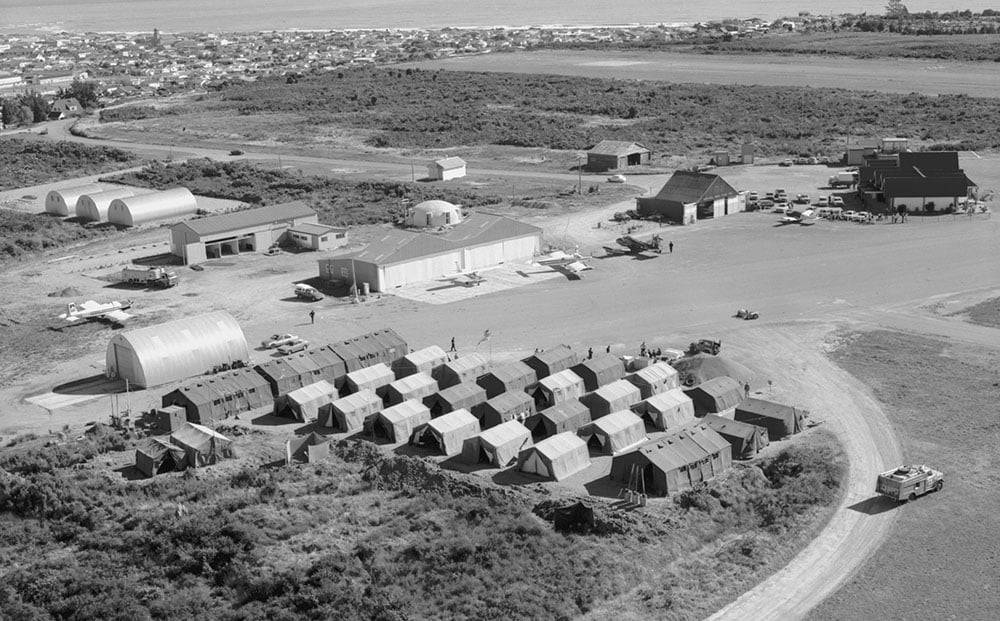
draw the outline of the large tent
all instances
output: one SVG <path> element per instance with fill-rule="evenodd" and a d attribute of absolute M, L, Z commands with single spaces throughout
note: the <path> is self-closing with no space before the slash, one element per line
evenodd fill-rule
<path fill-rule="evenodd" d="M 465 440 L 462 451 L 462 460 L 469 464 L 488 463 L 502 469 L 517 460 L 520 451 L 532 443 L 530 431 L 517 420 L 510 420 Z"/>
<path fill-rule="evenodd" d="M 432 345 L 409 353 L 396 360 L 393 366 L 397 378 L 403 378 L 414 373 L 424 373 L 432 377 L 436 375 L 436 370 L 448 361 L 448 355 L 442 348 L 436 345 Z"/>
<path fill-rule="evenodd" d="M 587 442 L 589 446 L 605 454 L 615 454 L 646 441 L 645 426 L 641 418 L 629 410 L 620 410 L 596 419 L 589 425 L 579 430 L 578 435 Z"/>
<path fill-rule="evenodd" d="M 326 427 L 335 427 L 338 431 L 351 433 L 363 430 L 367 418 L 375 416 L 382 408 L 383 403 L 381 398 L 372 390 L 367 388 L 320 406 L 319 419 Z"/>
<path fill-rule="evenodd" d="M 643 399 L 647 399 L 653 395 L 662 393 L 680 386 L 678 371 L 664 361 L 657 361 L 652 364 L 638 370 L 627 376 L 628 380 L 639 388 Z"/>
<path fill-rule="evenodd" d="M 583 380 L 571 370 L 565 369 L 542 378 L 535 387 L 533 393 L 536 405 L 539 409 L 549 407 L 568 400 L 578 399 L 583 396 L 586 391 Z"/>
<path fill-rule="evenodd" d="M 371 390 L 383 398 L 389 384 L 395 380 L 395 373 L 385 364 L 380 362 L 373 365 L 350 372 L 346 375 L 345 385 L 347 392 L 354 393 L 366 390 Z"/>
<path fill-rule="evenodd" d="M 575 431 L 592 421 L 589 408 L 577 399 L 565 401 L 543 410 L 534 416 L 530 417 L 525 424 L 532 432 L 535 441 L 567 431 Z"/>
<path fill-rule="evenodd" d="M 532 397 L 523 392 L 507 392 L 488 400 L 482 405 L 481 410 L 482 415 L 481 419 L 483 428 L 488 429 L 512 420 L 524 421 L 535 412 L 534 403 Z"/>
<path fill-rule="evenodd" d="M 722 414 L 730 412 L 739 405 L 744 398 L 744 388 L 734 379 L 727 376 L 721 376 L 706 381 L 694 387 L 684 391 L 692 400 L 697 414 L 715 413 Z"/>
<path fill-rule="evenodd" d="M 447 362 L 438 368 L 436 377 L 441 387 L 445 388 L 467 382 L 475 383 L 478 378 L 489 371 L 489 363 L 486 358 L 477 352 L 473 352 Z"/>
<path fill-rule="evenodd" d="M 592 419 L 596 419 L 616 411 L 627 410 L 641 401 L 641 394 L 639 388 L 627 380 L 619 379 L 601 387 L 593 392 L 586 395 L 580 400 L 586 403 L 590 410 Z"/>
<path fill-rule="evenodd" d="M 111 201 L 108 210 L 108 221 L 123 226 L 133 226 L 164 219 L 195 215 L 198 210 L 197 201 L 190 191 L 182 187 L 162 191 L 117 198 Z"/>
<path fill-rule="evenodd" d="M 770 439 L 776 440 L 801 432 L 805 412 L 790 406 L 754 398 L 748 398 L 736 407 L 734 419 L 766 428 Z"/>
<path fill-rule="evenodd" d="M 147 477 L 152 477 L 158 474 L 185 469 L 187 465 L 185 450 L 163 439 L 153 437 L 147 439 L 145 443 L 136 449 L 135 464 L 136 468 Z"/>
<path fill-rule="evenodd" d="M 625 376 L 625 365 L 621 359 L 611 354 L 600 354 L 590 359 L 587 359 L 572 367 L 573 372 L 583 379 L 587 391 L 594 391 L 601 387 L 621 379 Z"/>
<path fill-rule="evenodd" d="M 269 385 L 266 380 L 251 369 L 237 369 L 211 376 L 202 377 L 163 395 L 161 402 L 162 406 L 180 406 L 184 408 L 186 420 L 195 423 L 210 425 L 245 412 L 252 412 L 256 410 L 273 410 L 274 402 Z"/>
<path fill-rule="evenodd" d="M 296 462 L 303 463 L 313 463 L 327 459 L 330 453 L 331 439 L 311 431 L 310 433 L 304 436 L 291 439 L 286 442 L 285 452 L 286 456 L 286 466 Z"/>
<path fill-rule="evenodd" d="M 380 362 L 392 368 L 396 360 L 410 352 L 406 343 L 394 330 L 386 328 L 359 336 L 332 343 L 326 347 L 339 356 L 344 362 L 348 372 L 357 370 Z"/>
<path fill-rule="evenodd" d="M 250 351 L 245 337 L 237 321 L 226 311 L 217 311 L 142 328 L 117 333 L 109 340 L 106 357 L 106 376 L 126 380 L 133 386 L 147 388 L 218 370 L 237 367 L 250 360 Z"/>
<path fill-rule="evenodd" d="M 436 416 L 461 409 L 465 409 L 477 414 L 481 411 L 481 405 L 487 401 L 485 390 L 473 382 L 466 382 L 445 389 L 424 398 L 424 402 L 431 411 L 432 416 Z"/>
<path fill-rule="evenodd" d="M 534 370 L 539 380 L 564 370 L 570 369 L 579 362 L 579 357 L 572 349 L 565 345 L 561 345 L 544 351 L 540 351 L 524 359 L 523 362 Z"/>
<path fill-rule="evenodd" d="M 731 466 L 731 453 L 725 440 L 705 425 L 694 422 L 663 438 L 642 444 L 637 449 L 615 456 L 612 461 L 610 479 L 629 483 L 637 473 L 646 493 L 665 495 L 691 489 L 697 484 L 713 479 Z"/>
<path fill-rule="evenodd" d="M 769 444 L 768 430 L 764 427 L 725 418 L 712 414 L 708 414 L 701 420 L 705 425 L 712 429 L 732 445 L 732 459 L 751 459 L 761 450 Z"/>
<path fill-rule="evenodd" d="M 458 455 L 461 451 L 465 440 L 479 434 L 481 430 L 479 422 L 467 409 L 459 409 L 434 419 L 415 429 L 411 439 L 412 444 L 440 451 L 447 456 Z"/>
<path fill-rule="evenodd" d="M 346 375 L 346 366 L 342 360 L 332 352 L 326 349 L 314 349 L 279 358 L 271 359 L 256 366 L 255 370 L 267 381 L 271 388 L 272 395 L 276 398 L 282 397 L 292 391 L 320 380 L 325 380 L 339 387 Z"/>
<path fill-rule="evenodd" d="M 521 451 L 518 457 L 517 470 L 523 472 L 558 481 L 562 480 L 588 467 L 591 463 L 586 443 L 572 432 L 567 431 L 551 437 Z"/>
<path fill-rule="evenodd" d="M 525 391 L 537 381 L 536 371 L 521 361 L 516 361 L 493 368 L 475 381 L 486 390 L 488 398 L 493 398 L 502 393 L 506 392 Z"/>
<path fill-rule="evenodd" d="M 325 380 L 321 380 L 288 393 L 285 400 L 286 410 L 290 411 L 293 417 L 300 422 L 312 422 L 318 419 L 321 406 L 329 403 L 338 398 L 339 393 L 333 384 Z"/>
<path fill-rule="evenodd" d="M 390 383 L 386 388 L 384 397 L 387 404 L 394 405 L 412 399 L 421 400 L 425 397 L 432 395 L 438 391 L 438 384 L 428 373 L 422 371 L 407 375 Z"/>
<path fill-rule="evenodd" d="M 187 464 L 192 467 L 200 467 L 217 463 L 220 459 L 231 456 L 231 440 L 209 428 L 193 423 L 187 423 L 184 427 L 176 431 L 170 435 L 170 442 L 183 449 L 185 453 Z"/>
<path fill-rule="evenodd" d="M 695 420 L 695 413 L 693 401 L 679 387 L 664 392 L 655 394 L 636 405 L 631 409 L 647 419 L 654 428 L 663 430 L 670 429 Z"/>
<path fill-rule="evenodd" d="M 408 400 L 380 411 L 375 418 L 372 425 L 372 434 L 376 437 L 382 436 L 392 443 L 398 443 L 408 441 L 414 430 L 419 426 L 430 421 L 431 417 L 429 409 L 418 400 Z"/>

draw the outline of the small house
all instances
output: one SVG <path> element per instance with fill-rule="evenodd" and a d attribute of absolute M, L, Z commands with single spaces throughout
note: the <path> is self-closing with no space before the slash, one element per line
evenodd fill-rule
<path fill-rule="evenodd" d="M 431 180 L 449 180 L 466 176 L 466 162 L 458 157 L 449 157 L 436 160 L 427 165 L 428 177 Z"/>
<path fill-rule="evenodd" d="M 587 153 L 587 171 L 602 172 L 610 170 L 617 170 L 633 166 L 649 164 L 652 154 L 651 150 L 638 143 L 625 141 L 603 140 L 591 148 Z"/>
<path fill-rule="evenodd" d="M 297 224 L 287 230 L 287 236 L 298 248 L 319 251 L 329 251 L 349 244 L 347 229 L 309 222 Z"/>

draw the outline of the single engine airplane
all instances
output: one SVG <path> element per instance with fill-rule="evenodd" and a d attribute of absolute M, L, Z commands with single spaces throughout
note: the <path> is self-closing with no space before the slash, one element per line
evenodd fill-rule
<path fill-rule="evenodd" d="M 603 246 L 608 255 L 619 255 L 628 254 L 646 257 L 646 252 L 660 254 L 661 252 L 660 243 L 662 239 L 659 235 L 655 235 L 647 242 L 643 241 L 630 236 L 624 236 L 614 240 L 618 247 Z"/>
<path fill-rule="evenodd" d="M 67 305 L 67 312 L 59 315 L 59 318 L 71 323 L 83 320 L 105 320 L 120 325 L 133 316 L 123 311 L 132 307 L 131 299 L 124 302 L 114 301 L 106 303 L 99 303 L 92 300 L 88 300 L 78 305 L 72 302 Z"/>
<path fill-rule="evenodd" d="M 813 217 L 814 210 L 810 208 L 800 211 L 793 210 L 787 212 L 785 216 L 780 219 L 777 224 L 779 226 L 790 224 L 799 224 L 805 226 L 814 225 L 817 219 Z"/>

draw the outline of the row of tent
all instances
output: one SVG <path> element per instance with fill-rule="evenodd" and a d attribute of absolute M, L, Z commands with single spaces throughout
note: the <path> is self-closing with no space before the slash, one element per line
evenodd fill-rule
<path fill-rule="evenodd" d="M 66 217 L 73 215 L 82 222 L 107 222 L 124 226 L 133 226 L 165 219 L 195 215 L 199 209 L 193 193 L 182 187 L 159 191 L 123 186 L 108 189 L 96 183 L 48 191 L 45 202 L 46 212 L 57 216 Z"/>
<path fill-rule="evenodd" d="M 169 435 L 167 439 L 156 437 L 148 438 L 144 444 L 136 449 L 135 466 L 144 476 L 151 477 L 163 473 L 207 466 L 214 464 L 224 458 L 232 457 L 232 441 L 225 436 L 207 427 L 192 423 L 186 423 Z"/>

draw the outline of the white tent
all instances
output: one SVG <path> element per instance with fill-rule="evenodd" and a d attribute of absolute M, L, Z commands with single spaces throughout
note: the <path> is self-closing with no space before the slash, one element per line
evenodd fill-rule
<path fill-rule="evenodd" d="M 615 454 L 642 443 L 647 439 L 645 435 L 645 426 L 641 418 L 628 410 L 620 410 L 594 420 L 589 426 L 580 430 L 579 435 L 590 444 L 605 454 Z"/>
<path fill-rule="evenodd" d="M 674 388 L 665 392 L 653 395 L 636 405 L 633 410 L 647 418 L 653 426 L 659 429 L 669 429 L 683 425 L 695 419 L 694 405 L 691 399 L 680 388 Z"/>
<path fill-rule="evenodd" d="M 572 432 L 563 432 L 522 450 L 518 457 L 517 470 L 523 472 L 540 476 L 558 481 L 566 478 L 590 465 L 590 459 L 586 443 Z"/>
<path fill-rule="evenodd" d="M 389 384 L 395 380 L 395 375 L 391 369 L 382 362 L 347 373 L 345 381 L 348 391 L 352 393 L 361 391 L 367 389 L 371 390 L 380 396 L 384 396 L 386 388 Z"/>
<path fill-rule="evenodd" d="M 657 361 L 629 375 L 625 378 L 639 388 L 643 399 L 647 399 L 652 396 L 680 386 L 678 371 L 664 361 Z"/>
<path fill-rule="evenodd" d="M 435 394 L 438 390 L 438 383 L 428 374 L 421 371 L 401 378 L 392 382 L 386 387 L 385 394 L 386 403 L 394 405 L 412 399 L 421 400 L 425 397 Z"/>
<path fill-rule="evenodd" d="M 311 422 L 318 419 L 322 406 L 330 403 L 337 398 L 338 392 L 335 385 L 326 380 L 322 380 L 290 392 L 286 395 L 286 404 L 288 409 L 299 422 Z"/>
<path fill-rule="evenodd" d="M 193 423 L 186 423 L 183 427 L 170 435 L 170 442 L 185 450 L 188 465 L 192 467 L 199 467 L 216 463 L 223 457 L 228 455 L 232 441 L 226 437 L 206 427 Z"/>
<path fill-rule="evenodd" d="M 521 450 L 532 443 L 530 431 L 518 421 L 513 420 L 503 423 L 465 440 L 462 451 L 462 460 L 469 464 L 488 463 L 496 467 L 503 468 L 509 465 L 516 460 Z"/>
<path fill-rule="evenodd" d="M 466 439 L 479 434 L 481 430 L 478 420 L 467 410 L 463 408 L 450 412 L 432 420 L 427 424 L 417 428 L 414 433 L 410 443 L 437 449 L 449 457 L 460 453 Z"/>
<path fill-rule="evenodd" d="M 365 388 L 360 391 L 335 400 L 328 404 L 320 407 L 320 418 L 328 427 L 332 426 L 343 432 L 355 432 L 363 429 L 366 419 L 378 413 L 382 408 L 382 400 L 373 390 Z"/>
<path fill-rule="evenodd" d="M 431 417 L 429 409 L 418 400 L 408 400 L 385 409 L 379 412 L 374 422 L 373 431 L 375 435 L 384 435 L 390 442 L 395 443 L 408 441 L 415 428 L 430 421 Z"/>
<path fill-rule="evenodd" d="M 436 369 L 448 361 L 448 355 L 440 346 L 432 345 L 409 353 L 394 362 L 393 369 L 399 379 L 415 373 L 422 372 L 434 377 Z"/>

